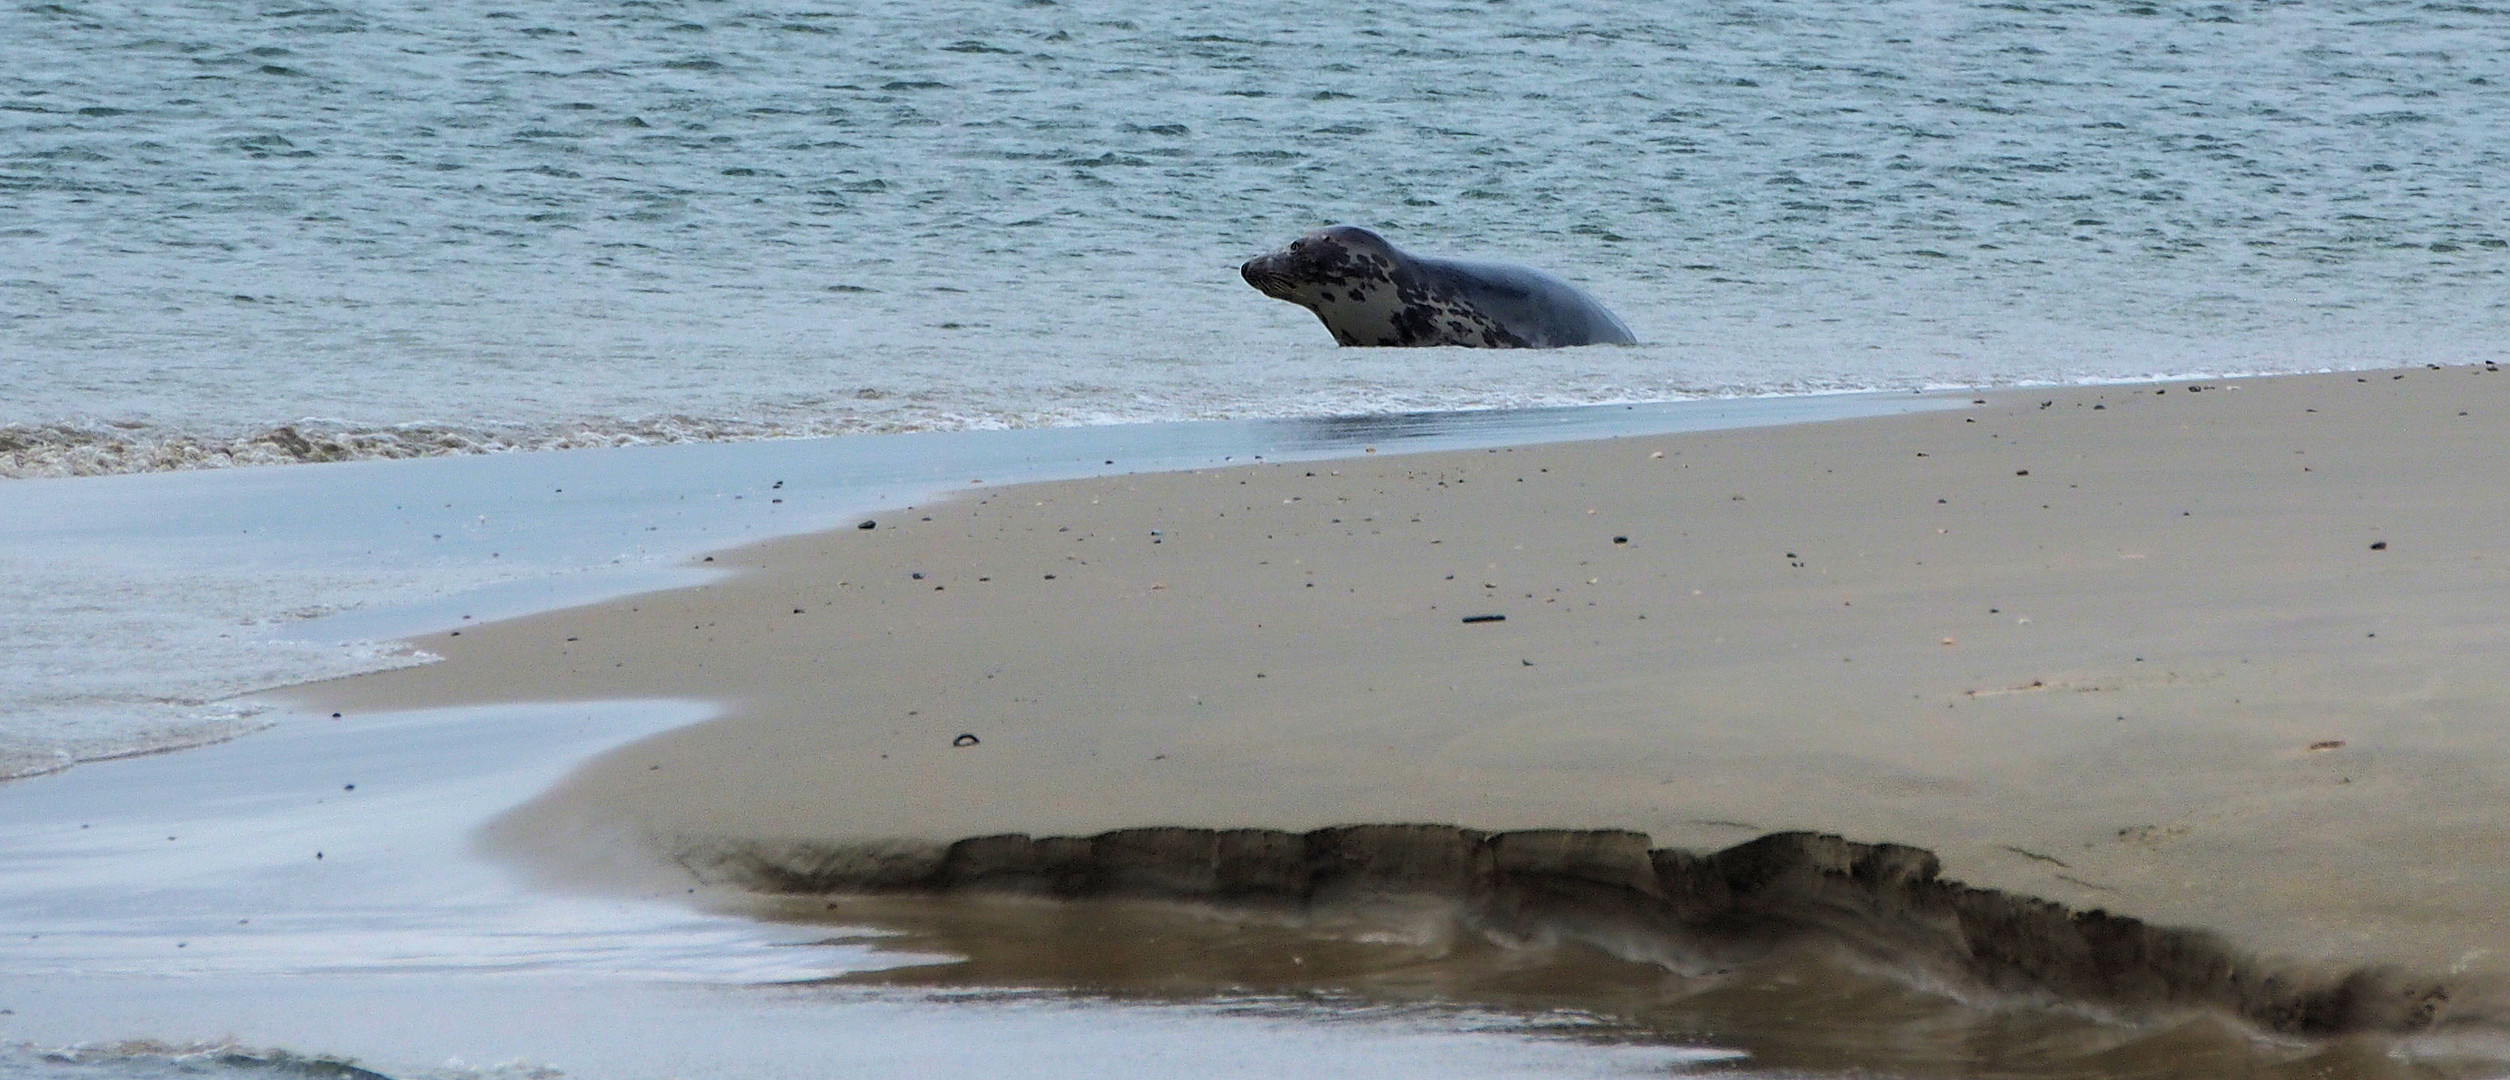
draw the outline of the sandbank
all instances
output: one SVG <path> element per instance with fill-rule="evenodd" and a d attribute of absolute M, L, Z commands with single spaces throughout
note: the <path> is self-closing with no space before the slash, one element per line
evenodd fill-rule
<path fill-rule="evenodd" d="M 1624 829 L 1703 851 L 1794 828 L 1929 848 L 1952 879 L 2173 925 L 2203 927 L 2276 957 L 2460 972 L 2510 972 L 2510 582 L 2510 381 L 2487 367 L 1985 392 L 1953 411 L 1770 428 L 986 487 L 843 529 L 714 554 L 732 580 L 416 638 L 443 663 L 303 687 L 294 696 L 323 709 L 369 710 L 511 701 L 688 698 L 722 701 L 726 715 L 607 753 L 504 821 L 498 836 L 553 868 L 578 859 L 594 834 L 644 842 L 950 840 L 1000 833 L 1075 835 L 1149 825 L 1306 830 L 1352 822 L 1450 822 L 1478 829 Z"/>

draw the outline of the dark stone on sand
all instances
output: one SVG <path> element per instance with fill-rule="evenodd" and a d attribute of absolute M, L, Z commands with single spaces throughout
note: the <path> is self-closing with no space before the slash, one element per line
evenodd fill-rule
<path fill-rule="evenodd" d="M 867 519 L 859 523 L 856 527 L 860 530 L 872 530 L 876 528 L 876 520 Z"/>
<path fill-rule="evenodd" d="M 1070 899 L 1123 898 L 1314 911 L 1384 900 L 1444 901 L 1469 927 L 1526 939 L 1579 935 L 1601 944 L 1659 941 L 1667 953 L 1725 966 L 1808 944 L 1828 944 L 1916 978 L 2151 1013 L 2213 1007 L 2282 1033 L 2421 1032 L 2451 1019 L 2490 1024 L 2500 1018 L 2449 1015 L 2453 986 L 2385 968 L 2342 969 L 2275 962 L 2246 954 L 2206 931 L 2172 928 L 1943 879 L 1937 857 L 1920 848 L 1806 832 L 1776 833 L 1711 854 L 1651 847 L 1647 835 L 1633 831 L 1548 829 L 1492 833 L 1444 824 L 1369 824 L 1307 831 L 1146 827 L 1079 837 L 982 836 L 951 843 L 690 842 L 670 854 L 702 879 L 778 894 L 1026 894 Z"/>
<path fill-rule="evenodd" d="M 2378 541 L 2369 545 L 2370 550 L 2377 551 L 2383 551 L 2387 549 L 2388 545 L 2386 541 Z"/>

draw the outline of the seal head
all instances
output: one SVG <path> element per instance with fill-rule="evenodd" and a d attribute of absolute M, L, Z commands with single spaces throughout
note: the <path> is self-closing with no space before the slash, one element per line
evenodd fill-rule
<path fill-rule="evenodd" d="M 1343 224 L 1310 232 L 1280 250 L 1249 260 L 1240 269 L 1245 280 L 1264 294 L 1311 309 L 1342 346 L 1556 347 L 1595 344 L 1633 344 L 1636 338 L 1610 311 L 1568 282 L 1529 267 L 1412 256 L 1367 229 Z"/>

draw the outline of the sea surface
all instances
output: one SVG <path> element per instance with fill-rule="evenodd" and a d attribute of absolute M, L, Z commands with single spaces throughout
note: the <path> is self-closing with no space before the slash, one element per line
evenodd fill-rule
<path fill-rule="evenodd" d="M 2510 340 L 2510 229 L 2499 182 L 2510 156 L 2510 12 L 2487 3 L 1873 0 L 1162 3 L 374 0 L 58 0 L 0 10 L 0 476 L 87 474 L 221 464 L 788 435 L 1567 404 L 1746 394 L 2300 370 L 2495 357 Z M 1341 351 L 1307 314 L 1244 287 L 1235 265 L 1315 225 L 1365 223 L 1417 251 L 1528 262 L 1577 280 L 1626 317 L 1646 346 L 1537 353 Z"/>
<path fill-rule="evenodd" d="M 754 930 L 642 910 L 578 924 L 558 900 L 514 895 L 466 862 L 458 839 L 522 778 L 660 722 L 648 711 L 576 719 L 526 762 L 472 736 L 392 759 L 383 736 L 353 741 L 345 760 L 431 771 L 434 814 L 391 819 L 427 857 L 397 868 L 456 899 L 359 906 L 379 892 L 304 882 L 299 839 L 345 828 L 307 807 L 265 811 L 263 762 L 212 773 L 227 746 L 280 755 L 299 733 L 251 691 L 428 659 L 391 642 L 417 630 L 700 579 L 699 551 L 851 519 L 970 483 L 1890 411 L 1882 393 L 2500 359 L 2510 349 L 2510 5 L 2318 0 L 767 4 L 747 0 L 61 0 L 0 5 L 0 810 L 36 823 L 0 837 L 0 906 L 67 935 L 0 953 L 0 1076 L 349 1075 L 326 1071 L 349 1053 L 399 1074 L 543 1076 L 553 1060 L 592 1061 L 580 1075 L 799 1075 L 827 1045 L 938 1075 L 1261 1072 L 1268 1048 L 1335 1033 L 1275 1074 L 1657 1074 L 1731 1067 L 1729 1045 L 1678 1024 L 1602 1049 L 1444 1018 L 1265 1003 L 1256 1019 L 1206 1006 L 1011 1001 L 934 1007 L 928 1000 L 742 995 L 802 963 L 726 946 Z M 1545 267 L 1586 286 L 1638 331 L 1642 344 L 1556 351 L 1344 350 L 1308 314 L 1249 289 L 1238 263 L 1333 221 L 1377 227 L 1402 247 Z M 1834 976 L 1714 1015 L 1858 1017 L 1798 1065 L 1956 1075 L 1988 1056 L 2025 1074 L 2124 1075 L 2172 1059 L 2174 1039 L 2259 1068 L 2309 1057 L 2235 1032 L 2079 1033 L 1918 1002 Z M 157 825 L 239 820 L 224 855 L 187 856 L 188 891 L 150 891 Z M 287 950 L 205 921 L 240 897 L 295 895 L 300 923 Z M 636 1038 L 681 1024 L 802 1054 L 653 1058 Z M 575 994 L 566 1015 L 611 1017 L 597 1047 L 551 1042 L 537 1005 Z M 131 820 L 106 843 L 38 801 L 55 789 Z M 469 956 L 445 984 L 359 967 L 380 957 Z M 552 963 L 556 989 L 470 970 Z M 371 1019 L 467 1001 L 467 1011 L 423 1027 Z M 2102 1065 L 2083 1047 L 2136 1039 L 2132 1063 Z M 106 762 L 278 728 L 210 751 Z M 1794 1036 L 1753 1027 L 1756 1062 Z M 111 916 L 98 897 L 145 909 L 149 925 Z"/>

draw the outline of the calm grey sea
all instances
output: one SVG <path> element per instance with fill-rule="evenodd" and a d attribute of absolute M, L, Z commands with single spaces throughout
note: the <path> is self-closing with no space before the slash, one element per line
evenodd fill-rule
<path fill-rule="evenodd" d="M 916 3 L 65 0 L 0 8 L 0 476 L 651 440 L 1597 402 L 1690 396 L 2290 370 L 2495 356 L 2510 339 L 2501 189 L 2510 128 L 2510 9 L 2473 3 L 1871 0 L 1160 3 L 999 0 Z M 1244 287 L 1236 262 L 1330 221 L 1372 224 L 1414 250 L 1527 261 L 1576 279 L 1617 309 L 1649 345 L 1534 355 L 1337 351 L 1308 315 Z"/>

